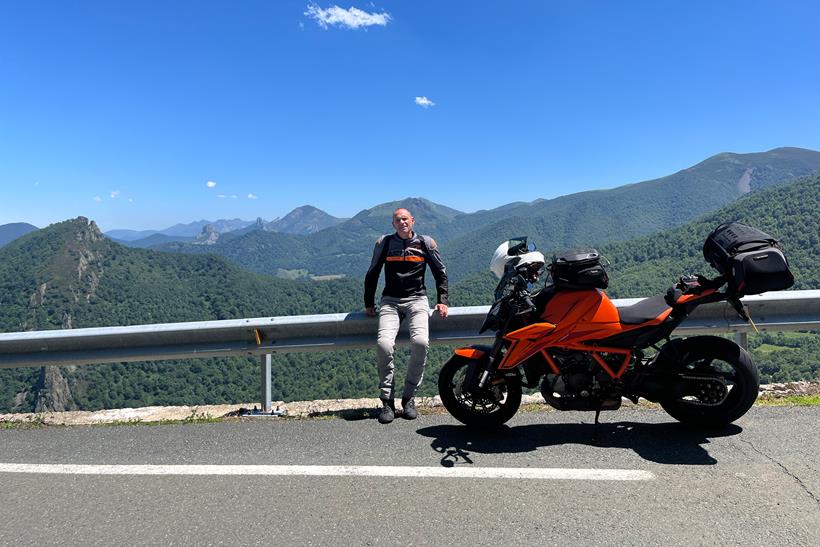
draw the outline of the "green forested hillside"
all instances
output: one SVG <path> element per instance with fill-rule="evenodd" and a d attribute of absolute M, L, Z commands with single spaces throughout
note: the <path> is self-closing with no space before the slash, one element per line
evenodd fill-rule
<path fill-rule="evenodd" d="M 250 273 L 217 256 L 185 256 L 124 247 L 101 236 L 95 225 L 83 217 L 51 226 L 18 239 L 0 250 L 0 327 L 3 331 L 43 329 L 63 327 L 68 322 L 74 327 L 132 324 L 278 315 L 343 312 L 359 305 L 360 283 L 351 279 L 323 282 L 287 281 Z"/>
<path fill-rule="evenodd" d="M 701 273 L 707 276 L 717 275 L 703 258 L 702 247 L 707 235 L 722 222 L 737 221 L 760 228 L 779 240 L 789 261 L 796 278 L 794 289 L 820 289 L 820 219 L 816 213 L 820 208 L 820 174 L 816 174 L 792 183 L 771 188 L 745 196 L 732 204 L 681 226 L 621 242 L 604 244 L 592 240 L 587 246 L 598 249 L 608 262 L 610 283 L 607 293 L 614 298 L 639 297 L 662 293 L 682 275 L 689 273 Z M 453 297 L 458 305 L 477 305 L 488 304 L 497 281 L 488 270 L 488 253 L 482 271 L 472 274 L 458 284 Z M 538 238 L 529 237 L 547 259 L 565 247 L 544 245 Z"/>
<path fill-rule="evenodd" d="M 820 208 L 820 173 L 788 185 L 780 186 L 746 196 L 731 205 L 679 227 L 648 236 L 600 247 L 601 252 L 610 259 L 610 294 L 617 297 L 639 296 L 664 291 L 673 279 L 684 273 L 702 273 L 706 275 L 717 275 L 703 259 L 702 246 L 708 234 L 721 222 L 738 221 L 761 229 L 779 240 L 795 275 L 795 289 L 820 289 L 820 260 L 817 255 L 820 248 L 820 220 L 817 213 Z"/>
<path fill-rule="evenodd" d="M 290 281 L 249 273 L 219 257 L 175 255 L 124 247 L 102 237 L 94 223 L 79 217 L 24 236 L 0 250 L 0 332 L 237 318 L 351 311 L 361 307 L 361 283 L 355 280 L 315 281 Z M 241 358 L 163 363 L 70 367 L 61 370 L 70 392 L 60 396 L 64 408 L 95 408 L 137 404 L 239 400 L 253 392 L 247 400 L 256 400 L 258 364 Z M 60 381 L 35 369 L 0 370 L 0 410 L 32 410 Z M 293 392 L 329 395 L 328 366 L 343 357 L 334 355 L 310 356 L 300 368 L 279 359 L 276 366 L 285 379 L 278 380 L 279 396 Z"/>
<path fill-rule="evenodd" d="M 511 237 L 527 234 L 543 248 L 550 249 L 583 246 L 601 246 L 606 243 L 627 240 L 682 224 L 729 204 L 750 190 L 751 194 L 775 184 L 790 182 L 820 169 L 820 153 L 796 148 L 781 148 L 762 153 L 750 154 L 718 154 L 692 167 L 662 178 L 608 190 L 587 192 L 527 204 L 507 211 L 504 217 L 479 229 L 464 233 L 456 239 L 442 243 L 443 253 L 461 274 L 453 277 L 467 276 L 486 268 L 486 259 L 499 243 Z"/>

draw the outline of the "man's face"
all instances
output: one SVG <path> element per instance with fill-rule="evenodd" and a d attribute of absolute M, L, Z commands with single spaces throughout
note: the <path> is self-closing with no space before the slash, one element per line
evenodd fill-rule
<path fill-rule="evenodd" d="M 403 238 L 407 238 L 412 234 L 414 222 L 414 218 L 411 216 L 410 212 L 404 209 L 400 209 L 394 212 L 392 224 L 397 233 Z"/>

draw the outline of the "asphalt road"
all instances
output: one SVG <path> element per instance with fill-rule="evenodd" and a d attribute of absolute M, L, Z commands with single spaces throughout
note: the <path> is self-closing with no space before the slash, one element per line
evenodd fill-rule
<path fill-rule="evenodd" d="M 605 413 L 600 427 L 592 426 L 593 413 L 560 412 L 519 414 L 503 429 L 488 435 L 467 431 L 446 414 L 382 426 L 372 419 L 282 420 L 263 418 L 227 423 L 153 426 L 80 427 L 0 431 L 0 545 L 286 544 L 347 545 L 412 544 L 475 544 L 786 545 L 820 545 L 820 408 L 759 407 L 720 434 L 704 434 L 684 429 L 660 411 L 636 409 Z M 631 481 L 494 478 L 256 475 L 166 475 L 9 472 L 9 464 L 146 465 L 200 466 L 204 465 L 407 466 L 414 469 L 592 469 L 644 471 L 652 478 Z"/>

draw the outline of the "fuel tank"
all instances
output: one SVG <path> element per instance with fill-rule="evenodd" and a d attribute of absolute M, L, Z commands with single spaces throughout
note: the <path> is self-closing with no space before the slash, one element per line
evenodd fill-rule
<path fill-rule="evenodd" d="M 556 292 L 547 303 L 541 315 L 541 320 L 558 325 L 587 325 L 597 328 L 616 327 L 620 326 L 619 314 L 615 305 L 604 292 L 598 289 L 586 289 L 584 290 L 564 290 Z"/>

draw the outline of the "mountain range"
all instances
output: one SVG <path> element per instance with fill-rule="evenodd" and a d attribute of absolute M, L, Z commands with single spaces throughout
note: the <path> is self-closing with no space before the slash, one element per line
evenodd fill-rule
<path fill-rule="evenodd" d="M 244 228 L 253 222 L 239 219 L 221 219 L 215 221 L 203 220 L 187 223 L 179 223 L 162 230 L 141 230 L 115 229 L 105 232 L 105 235 L 121 243 L 128 243 L 138 241 L 156 235 L 160 235 L 172 238 L 194 238 L 201 232 L 206 225 L 211 225 L 216 230 L 220 232 L 226 232 L 238 230 Z"/>
<path fill-rule="evenodd" d="M 796 148 L 779 148 L 767 152 L 747 154 L 722 153 L 669 176 L 610 189 L 578 193 L 547 200 L 542 199 L 527 203 L 515 202 L 494 209 L 465 213 L 422 198 L 408 198 L 367 209 L 331 227 L 309 234 L 280 233 L 248 228 L 232 235 L 226 234 L 206 246 L 195 242 L 171 242 L 151 247 L 162 251 L 195 254 L 215 253 L 251 271 L 288 276 L 298 272 L 304 275 L 340 275 L 361 278 L 369 263 L 374 242 L 380 234 L 391 232 L 391 213 L 398 206 L 407 208 L 415 215 L 417 232 L 432 235 L 438 242 L 453 280 L 458 280 L 485 268 L 487 259 L 498 244 L 512 236 L 527 235 L 541 248 L 551 252 L 565 247 L 594 246 L 647 234 L 684 223 L 732 202 L 742 196 L 776 184 L 784 183 L 820 170 L 820 152 Z M 510 195 L 514 196 L 515 184 L 508 183 Z"/>
<path fill-rule="evenodd" d="M 131 247 L 142 248 L 156 247 L 165 244 L 178 242 L 196 245 L 209 245 L 214 243 L 221 237 L 228 236 L 234 238 L 254 230 L 307 235 L 334 226 L 347 220 L 335 217 L 313 206 L 307 205 L 296 208 L 283 217 L 266 222 L 261 217 L 253 221 L 237 219 L 226 220 L 222 219 L 214 221 L 202 220 L 185 224 L 177 224 L 163 230 L 147 230 L 139 231 L 123 229 L 117 229 L 104 232 L 107 237 Z"/>

